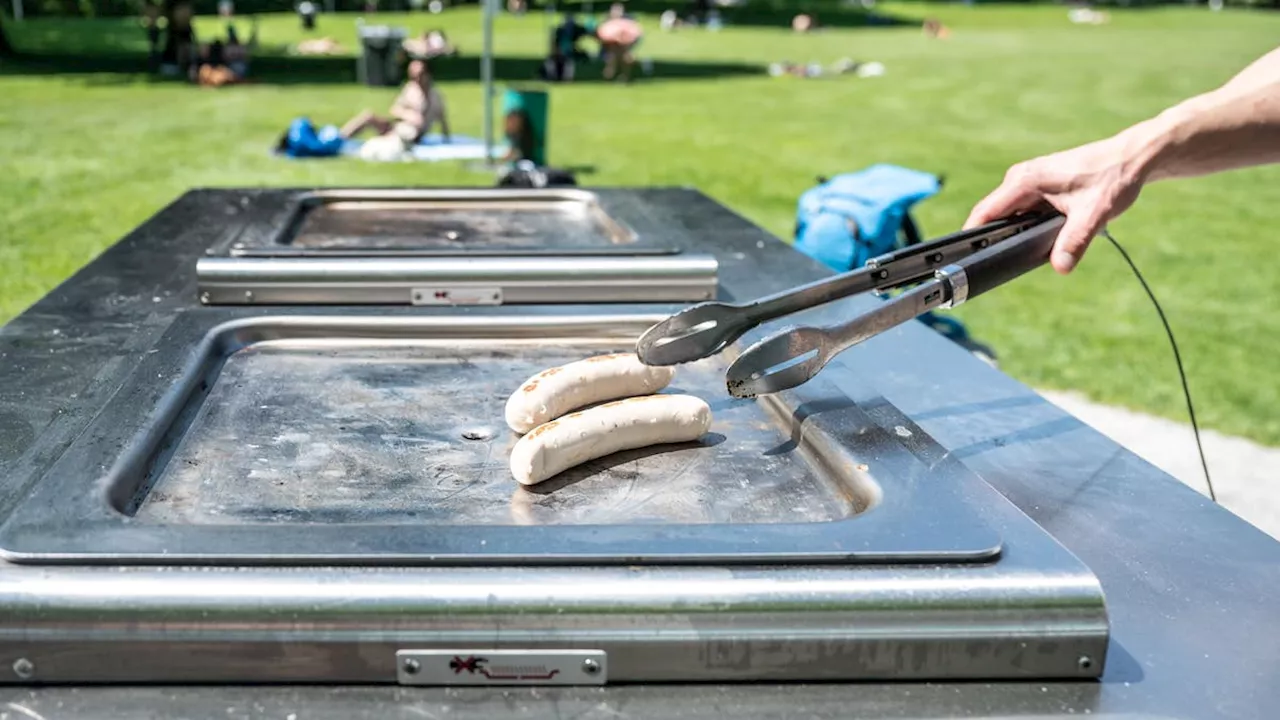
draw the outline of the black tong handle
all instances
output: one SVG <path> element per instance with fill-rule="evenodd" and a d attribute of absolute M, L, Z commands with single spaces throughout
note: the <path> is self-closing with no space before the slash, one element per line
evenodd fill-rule
<path fill-rule="evenodd" d="M 936 263 L 948 255 L 963 257 L 989 247 L 1033 226 L 1045 216 L 1038 214 L 1024 214 L 998 220 L 972 229 L 959 231 L 927 242 L 912 245 L 869 259 L 867 267 L 884 267 L 910 260 L 923 255 L 926 262 Z"/>
<path fill-rule="evenodd" d="M 955 263 L 939 272 L 940 276 L 946 278 L 952 286 L 953 295 L 963 295 L 953 299 L 952 305 L 977 296 L 1006 283 L 1048 262 L 1052 247 L 1065 221 L 1062 215 L 1054 213 L 1044 217 L 1034 225 L 1009 239 L 995 244 Z M 963 271 L 964 279 L 959 278 L 953 268 L 958 268 Z M 961 283 L 967 286 L 967 290 L 957 286 Z"/>

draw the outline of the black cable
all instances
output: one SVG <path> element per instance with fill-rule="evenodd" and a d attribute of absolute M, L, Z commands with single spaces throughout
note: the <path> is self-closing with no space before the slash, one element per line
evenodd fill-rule
<path fill-rule="evenodd" d="M 1125 260 L 1144 289 L 1154 306 L 1164 327 L 1172 349 L 1182 386 L 1200 460 L 1211 500 L 1217 502 L 1216 494 L 1212 484 L 1210 473 L 1201 440 L 1200 432 L 1187 379 L 1178 347 L 1172 330 L 1164 312 L 1154 293 L 1129 255 L 1105 227 L 1101 233 L 1115 248 Z"/>

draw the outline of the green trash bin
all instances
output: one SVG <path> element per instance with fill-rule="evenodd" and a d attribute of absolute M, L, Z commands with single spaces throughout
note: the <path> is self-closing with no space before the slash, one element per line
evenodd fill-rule
<path fill-rule="evenodd" d="M 528 125 L 527 130 L 531 136 L 528 143 L 528 160 L 539 166 L 546 166 L 546 148 L 549 117 L 549 97 L 547 91 L 518 88 L 508 88 L 504 94 L 502 114 L 503 131 L 506 135 L 507 119 L 512 113 L 522 113 Z"/>

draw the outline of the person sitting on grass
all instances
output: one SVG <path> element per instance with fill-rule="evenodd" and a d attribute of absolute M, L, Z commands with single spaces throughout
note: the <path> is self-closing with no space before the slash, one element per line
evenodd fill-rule
<path fill-rule="evenodd" d="M 229 23 L 227 29 L 227 40 L 224 50 L 224 58 L 228 68 L 239 81 L 245 80 L 249 72 L 249 64 L 253 53 L 258 47 L 258 20 L 256 16 L 252 16 L 250 34 L 247 43 L 241 43 L 234 26 Z"/>
<path fill-rule="evenodd" d="M 552 30 L 550 52 L 541 72 L 543 78 L 552 81 L 573 81 L 576 62 L 587 59 L 587 55 L 578 45 L 581 39 L 590 34 L 584 26 L 578 23 L 572 12 L 566 12 L 563 21 Z"/>
<path fill-rule="evenodd" d="M 402 152 L 412 148 L 439 122 L 444 143 L 450 142 L 450 133 L 444 99 L 434 83 L 426 63 L 421 60 L 414 60 L 409 63 L 407 71 L 408 79 L 390 108 L 388 117 L 381 117 L 367 110 L 363 111 L 344 125 L 340 134 L 345 138 L 352 138 L 371 128 L 379 136 L 365 145 L 373 145 L 368 152 L 382 156 L 388 153 L 388 149 L 398 142 Z"/>
<path fill-rule="evenodd" d="M 643 38 L 643 30 L 638 22 L 626 16 L 623 7 L 620 3 L 615 3 L 608 18 L 596 30 L 596 36 L 600 43 L 605 62 L 603 75 L 606 80 L 612 80 L 617 74 L 625 81 L 629 81 L 635 60 L 633 51 Z"/>
<path fill-rule="evenodd" d="M 228 25 L 226 42 L 216 40 L 200 47 L 199 60 L 191 67 L 191 80 L 204 87 L 219 87 L 246 81 L 251 57 L 251 50 L 257 46 L 258 25 L 255 16 L 248 45 L 241 43 L 233 25 Z"/>
<path fill-rule="evenodd" d="M 524 161 L 535 162 L 535 141 L 532 124 L 527 113 L 518 109 L 507 113 L 504 119 L 504 135 L 508 145 L 507 153 L 500 159 L 504 162 L 514 164 Z"/>

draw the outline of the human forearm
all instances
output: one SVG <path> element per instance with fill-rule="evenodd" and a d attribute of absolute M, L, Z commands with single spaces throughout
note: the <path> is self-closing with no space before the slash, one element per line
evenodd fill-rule
<path fill-rule="evenodd" d="M 1201 175 L 1254 165 L 1280 161 L 1280 55 L 1265 68 L 1251 66 L 1249 75 L 1238 76 L 1220 89 L 1192 98 L 1169 109 L 1153 119 L 1130 128 L 1119 136 L 1141 166 L 1145 181 Z"/>

